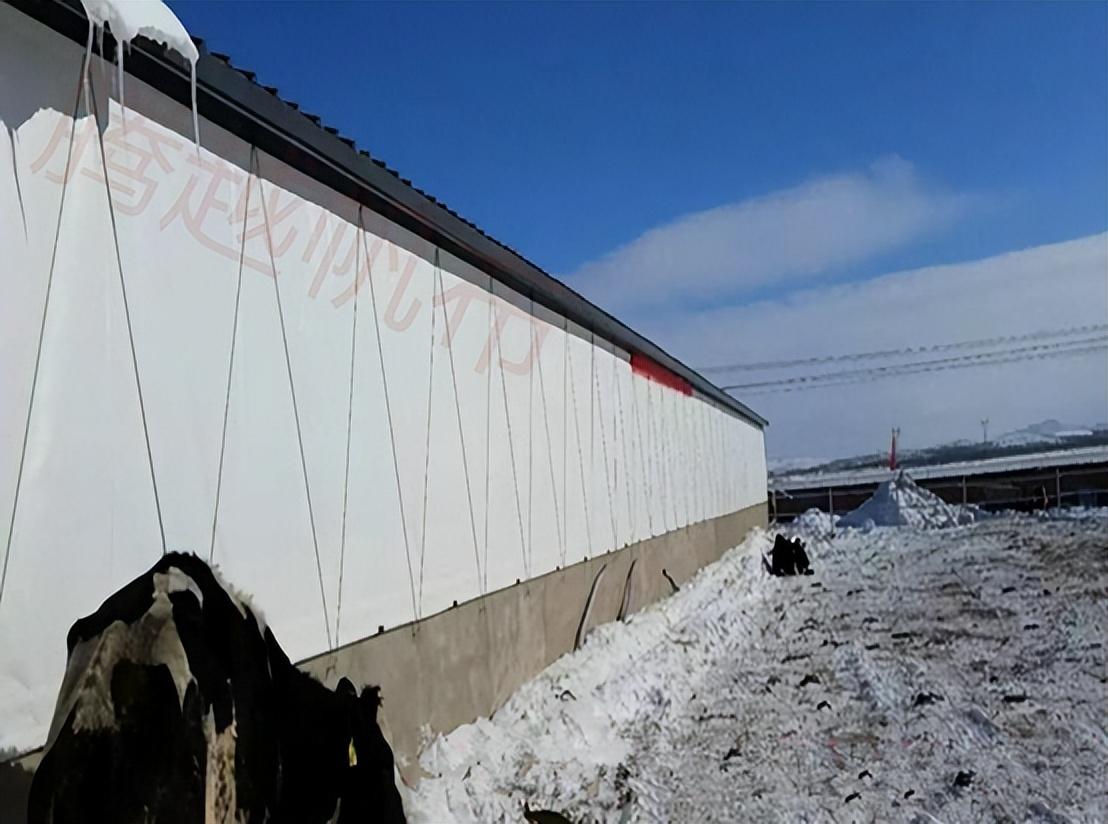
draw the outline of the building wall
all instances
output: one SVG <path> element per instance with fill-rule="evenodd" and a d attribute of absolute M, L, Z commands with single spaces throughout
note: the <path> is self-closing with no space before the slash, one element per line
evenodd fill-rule
<path fill-rule="evenodd" d="M 428 616 L 591 559 L 765 503 L 765 462 L 761 429 L 705 400 L 642 376 L 624 352 L 292 168 L 202 119 L 200 148 L 192 144 L 191 112 L 133 78 L 126 79 L 124 110 L 115 68 L 91 57 L 88 92 L 79 95 L 84 49 L 0 4 L 0 78 L 0 107 L 0 249 L 4 250 L 0 312 L 0 535 L 6 573 L 0 600 L 0 748 L 29 749 L 43 742 L 65 661 L 65 635 L 72 622 L 157 559 L 164 548 L 210 555 L 230 582 L 252 595 L 292 658 L 304 659 Z"/>

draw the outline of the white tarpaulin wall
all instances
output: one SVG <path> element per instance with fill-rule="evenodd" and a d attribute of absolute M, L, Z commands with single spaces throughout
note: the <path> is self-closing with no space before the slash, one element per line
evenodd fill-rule
<path fill-rule="evenodd" d="M 170 549 L 210 555 L 233 584 L 252 594 L 290 655 L 300 659 L 591 556 L 765 501 L 765 466 L 761 430 L 715 406 L 633 373 L 626 353 L 342 196 L 202 120 L 203 149 L 193 146 L 190 112 L 130 77 L 125 112 L 119 108 L 114 67 L 92 58 L 93 96 L 77 101 L 83 49 L 0 5 L 0 248 L 3 252 L 0 310 L 0 508 L 4 576 L 0 599 L 0 748 L 28 749 L 43 742 L 62 674 L 68 626 Z"/>

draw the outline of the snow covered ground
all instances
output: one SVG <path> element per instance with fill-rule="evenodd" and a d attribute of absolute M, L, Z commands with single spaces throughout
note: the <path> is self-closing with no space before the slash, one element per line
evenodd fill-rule
<path fill-rule="evenodd" d="M 912 467 L 908 471 L 915 480 L 969 476 L 997 472 L 1007 472 L 1025 469 L 1064 467 L 1108 462 L 1108 446 L 1101 445 L 1049 451 Z M 796 472 L 773 476 L 770 480 L 770 488 L 789 490 L 833 486 L 859 485 L 882 482 L 895 475 L 894 471 L 882 466 L 877 467 L 821 472 Z"/>
<path fill-rule="evenodd" d="M 522 805 L 557 810 L 573 822 L 978 821 L 1100 822 L 1108 820 L 1105 637 L 1108 626 L 1108 509 L 1052 517 L 1006 516 L 951 529 L 889 528 L 804 532 L 815 576 L 773 579 L 763 573 L 758 553 L 768 550 L 771 534 L 756 533 L 669 598 L 622 623 L 600 627 L 577 653 L 565 656 L 520 690 L 491 720 L 481 719 L 427 745 L 421 762 L 428 775 L 406 801 L 412 821 L 523 821 Z"/>

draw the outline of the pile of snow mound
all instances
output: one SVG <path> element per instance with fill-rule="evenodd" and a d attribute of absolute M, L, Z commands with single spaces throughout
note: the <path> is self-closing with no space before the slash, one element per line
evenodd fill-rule
<path fill-rule="evenodd" d="M 965 504 L 951 507 L 956 512 L 959 525 L 970 525 L 994 516 L 979 506 L 974 504 Z"/>
<path fill-rule="evenodd" d="M 973 515 L 970 511 L 951 506 L 929 491 L 918 486 L 905 472 L 901 471 L 896 477 L 882 483 L 871 498 L 851 512 L 838 519 L 837 526 L 859 528 L 887 526 L 908 526 L 918 528 L 942 528 L 962 525 L 973 520 Z"/>
<path fill-rule="evenodd" d="M 795 533 L 806 533 L 816 535 L 825 535 L 831 533 L 840 519 L 838 515 L 831 515 L 817 508 L 811 508 L 795 518 L 788 526 L 788 531 Z"/>
<path fill-rule="evenodd" d="M 1071 506 L 1062 508 L 1052 508 L 1035 513 L 1039 520 L 1051 521 L 1058 520 L 1071 520 L 1078 521 L 1102 519 L 1108 518 L 1108 507 Z"/>

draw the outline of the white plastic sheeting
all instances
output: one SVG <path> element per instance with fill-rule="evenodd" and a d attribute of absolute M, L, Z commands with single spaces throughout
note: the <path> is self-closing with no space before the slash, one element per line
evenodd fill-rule
<path fill-rule="evenodd" d="M 191 144 L 190 112 L 136 80 L 128 81 L 126 124 L 112 91 L 112 68 L 93 58 L 90 72 L 100 127 L 77 93 L 84 51 L 6 6 L 0 6 L 0 77 L 28 79 L 0 85 L 0 247 L 5 251 L 0 309 L 0 495 L 5 576 L 0 603 L 0 748 L 28 749 L 43 742 L 64 665 L 67 627 L 155 560 L 165 548 L 211 554 L 230 582 L 252 594 L 292 657 L 302 658 L 615 548 L 764 501 L 766 474 L 761 430 L 699 398 L 682 394 L 631 372 L 628 355 L 395 225 L 207 123 L 200 153 Z"/>

